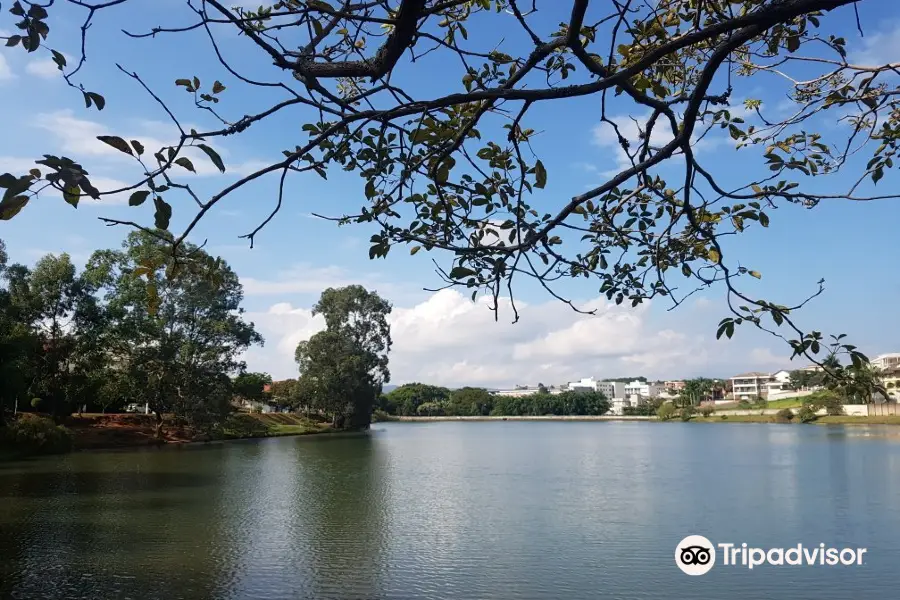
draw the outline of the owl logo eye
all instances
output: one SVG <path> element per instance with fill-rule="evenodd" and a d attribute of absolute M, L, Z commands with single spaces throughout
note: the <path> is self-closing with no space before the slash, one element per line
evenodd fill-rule
<path fill-rule="evenodd" d="M 681 550 L 681 563 L 688 565 L 705 565 L 709 563 L 710 557 L 710 548 L 705 548 L 701 546 L 689 546 Z"/>

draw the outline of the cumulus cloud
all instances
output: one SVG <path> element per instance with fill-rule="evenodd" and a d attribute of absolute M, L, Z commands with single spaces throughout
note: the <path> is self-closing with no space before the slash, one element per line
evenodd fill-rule
<path fill-rule="evenodd" d="M 61 77 L 61 72 L 57 64 L 51 58 L 46 58 L 44 59 L 37 59 L 29 61 L 25 69 L 27 73 L 34 76 L 47 79 L 52 79 L 57 77 Z"/>
<path fill-rule="evenodd" d="M 15 76 L 8 63 L 4 55 L 0 54 L 0 81 L 13 79 Z"/>
<path fill-rule="evenodd" d="M 882 65 L 897 62 L 900 51 L 900 23 L 894 23 L 873 34 L 864 36 L 860 48 L 850 52 L 851 62 L 867 65 Z"/>
<path fill-rule="evenodd" d="M 709 339 L 669 330 L 654 331 L 648 323 L 646 306 L 635 309 L 618 307 L 597 299 L 585 306 L 597 310 L 596 316 L 580 314 L 554 300 L 533 305 L 517 303 L 522 318 L 514 325 L 503 319 L 496 322 L 486 297 L 474 301 L 454 290 L 442 290 L 411 306 L 395 308 L 390 318 L 394 345 L 391 355 L 391 369 L 394 382 L 426 381 L 450 386 L 473 385 L 500 387 L 521 383 L 559 384 L 586 376 L 616 376 L 640 372 L 652 377 L 672 377 L 703 365 L 709 356 L 703 346 Z M 266 348 L 250 350 L 247 357 L 250 368 L 270 371 L 276 377 L 291 377 L 297 372 L 292 358 L 296 344 L 325 326 L 320 317 L 313 317 L 308 309 L 280 303 L 265 311 L 247 314 L 270 343 Z M 511 315 L 508 299 L 501 299 L 501 315 Z"/>
<path fill-rule="evenodd" d="M 147 127 L 135 127 L 140 131 L 112 131 L 99 122 L 76 117 L 71 109 L 36 114 L 34 125 L 55 137 L 58 146 L 63 152 L 71 154 L 73 158 L 92 157 L 114 160 L 132 160 L 127 155 L 97 139 L 100 135 L 117 135 L 127 140 L 136 139 L 147 148 L 146 152 L 151 154 L 163 147 L 176 145 L 177 130 L 170 126 L 166 128 L 158 128 L 156 133 L 167 131 L 172 135 L 166 139 L 145 134 Z M 180 154 L 190 159 L 196 171 L 195 176 L 218 176 L 222 174 L 201 150 L 191 147 L 184 147 Z M 227 175 L 242 176 L 253 172 L 267 166 L 266 161 L 255 160 L 241 161 L 226 161 Z M 229 155 L 224 149 L 217 149 L 223 157 Z M 191 174 L 187 171 L 182 171 L 186 176 Z"/>

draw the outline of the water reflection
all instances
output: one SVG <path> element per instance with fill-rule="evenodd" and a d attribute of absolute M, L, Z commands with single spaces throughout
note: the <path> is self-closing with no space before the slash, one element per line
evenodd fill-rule
<path fill-rule="evenodd" d="M 186 450 L 81 454 L 0 466 L 0 598 L 271 599 L 498 600 L 587 599 L 602 596 L 652 599 L 782 597 L 784 590 L 803 590 L 803 598 L 886 597 L 900 582 L 894 565 L 900 533 L 900 511 L 894 506 L 900 487 L 897 446 L 883 436 L 863 436 L 851 429 L 812 426 L 597 423 L 506 423 L 387 424 L 370 436 L 339 439 L 272 439 Z M 701 533 L 716 541 L 747 542 L 765 547 L 823 543 L 869 547 L 867 566 L 856 570 L 714 571 L 704 578 L 685 578 L 672 564 L 672 547 L 688 533 Z"/>

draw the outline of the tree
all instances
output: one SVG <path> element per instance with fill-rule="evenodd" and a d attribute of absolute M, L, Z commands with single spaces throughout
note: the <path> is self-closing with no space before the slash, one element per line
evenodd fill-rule
<path fill-rule="evenodd" d="M 364 428 L 369 427 L 374 406 L 381 393 L 383 383 L 389 382 L 388 355 L 392 343 L 387 318 L 391 311 L 390 303 L 359 285 L 352 285 L 347 287 L 326 289 L 313 309 L 312 315 L 323 314 L 327 329 L 298 344 L 295 355 L 301 375 L 299 382 L 301 394 L 308 398 L 312 407 L 330 416 L 335 427 Z"/>
<path fill-rule="evenodd" d="M 244 364 L 239 358 L 248 347 L 263 341 L 252 325 L 244 321 L 240 304 L 243 297 L 242 287 L 236 275 L 226 263 L 189 244 L 173 257 L 167 252 L 167 244 L 152 233 L 138 231 L 129 235 L 119 250 L 96 251 L 89 260 L 86 276 L 100 287 L 102 302 L 110 323 L 103 341 L 106 358 L 124 376 L 129 377 L 140 386 L 142 397 L 156 416 L 158 437 L 162 434 L 162 414 L 171 412 L 196 423 L 213 424 L 228 412 L 232 394 L 230 373 L 242 371 Z"/>
<path fill-rule="evenodd" d="M 233 387 L 236 395 L 243 399 L 259 402 L 265 399 L 270 395 L 266 393 L 266 386 L 272 386 L 272 378 L 268 373 L 242 372 L 233 378 Z"/>
<path fill-rule="evenodd" d="M 455 390 L 451 393 L 445 409 L 446 414 L 458 416 L 484 416 L 490 414 L 494 404 L 492 395 L 483 388 L 468 387 L 464 387 Z"/>
<path fill-rule="evenodd" d="M 133 207 L 153 200 L 155 227 L 168 229 L 174 206 L 197 206 L 178 236 L 166 237 L 175 255 L 203 218 L 227 198 L 268 177 L 275 186 L 272 209 L 245 235 L 252 247 L 258 233 L 281 210 L 286 182 L 301 175 L 346 171 L 359 174 L 364 206 L 336 208 L 335 222 L 373 227 L 369 258 L 386 257 L 393 247 L 449 253 L 451 264 L 439 270 L 446 284 L 497 297 L 524 276 L 563 298 L 555 283 L 564 278 L 587 278 L 611 301 L 636 305 L 659 296 L 678 305 L 696 289 L 722 285 L 730 312 L 719 324 L 716 337 L 730 337 L 746 323 L 785 337 L 795 353 L 813 360 L 833 349 L 865 362 L 855 347 L 840 340 L 831 348 L 820 331 L 801 329 L 794 315 L 807 301 L 789 306 L 754 296 L 744 283 L 760 276 L 738 253 L 724 250 L 722 240 L 768 224 L 776 208 L 792 204 L 813 209 L 820 203 L 895 200 L 899 192 L 874 188 L 893 167 L 900 131 L 895 65 L 850 63 L 844 26 L 860 8 L 856 0 L 664 0 L 642 3 L 573 1 L 563 24 L 537 8 L 559 4 L 505 0 L 407 0 L 345 4 L 341 10 L 319 0 L 281 0 L 250 9 L 207 0 L 181 4 L 190 24 L 172 14 L 168 26 L 129 12 L 123 40 L 137 45 L 202 29 L 211 39 L 221 81 L 191 75 L 186 57 L 172 74 L 170 87 L 153 90 L 133 65 L 118 67 L 157 104 L 178 131 L 175 142 L 157 149 L 113 135 L 98 136 L 102 142 L 134 159 L 141 174 L 122 190 L 98 189 L 77 157 L 45 155 L 28 174 L 3 174 L 0 218 L 11 219 L 43 190 L 56 189 L 70 205 L 125 190 Z M 103 31 L 93 17 L 125 1 L 71 0 L 43 5 L 17 1 L 9 8 L 7 51 L 49 51 L 78 104 L 103 111 L 107 99 L 78 80 L 87 70 L 86 39 Z M 601 107 L 599 118 L 619 153 L 620 161 L 597 185 L 557 202 L 536 122 L 541 111 L 562 111 L 580 101 Z M 282 150 L 283 157 L 202 197 L 184 177 L 203 159 L 225 173 L 227 167 L 214 145 L 226 137 L 243 137 L 250 128 L 299 123 L 306 135 Z M 60 4 L 84 11 L 81 51 L 72 60 L 53 47 Z M 697 141 L 718 137 L 735 146 L 742 169 L 715 169 L 693 150 Z M 198 111 L 220 123 L 195 131 L 170 100 L 187 91 Z M 792 103 L 784 113 L 754 95 L 762 88 Z M 437 65 L 447 86 L 417 85 Z M 254 92 L 269 104 L 252 110 L 235 103 Z M 828 184 L 844 170 L 853 173 L 851 185 Z M 149 227 L 128 219 L 102 217 L 107 224 Z M 242 54 L 235 64 L 219 48 L 226 43 Z M 816 124 L 829 119 L 849 126 L 816 131 Z M 808 299 L 824 291 L 820 281 Z"/>
<path fill-rule="evenodd" d="M 447 401 L 451 396 L 451 392 L 447 388 L 419 383 L 411 383 L 399 386 L 386 395 L 386 399 L 389 404 L 398 415 L 407 416 L 418 414 L 418 406 L 427 402 L 438 403 Z M 458 404 L 466 403 L 469 393 L 462 391 L 475 388 L 463 388 L 454 392 L 454 394 L 462 392 L 461 400 Z"/>
<path fill-rule="evenodd" d="M 679 395 L 679 401 L 682 406 L 696 406 L 709 398 L 714 386 L 714 382 L 706 378 L 696 378 L 694 379 L 686 380 L 684 386 Z"/>

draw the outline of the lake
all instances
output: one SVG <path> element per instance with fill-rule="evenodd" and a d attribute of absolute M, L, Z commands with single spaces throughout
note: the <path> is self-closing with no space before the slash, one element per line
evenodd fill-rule
<path fill-rule="evenodd" d="M 894 597 L 900 585 L 900 428 L 804 425 L 509 421 L 376 424 L 371 434 L 356 437 L 267 439 L 176 449 L 83 453 L 0 464 L 0 598 L 166 599 L 494 599 L 498 600 L 626 598 L 631 599 L 814 598 L 818 600 Z M 760 547 L 825 546 L 868 548 L 863 566 L 714 567 L 705 577 L 688 577 L 674 565 L 675 546 L 690 533 L 712 540 Z"/>

